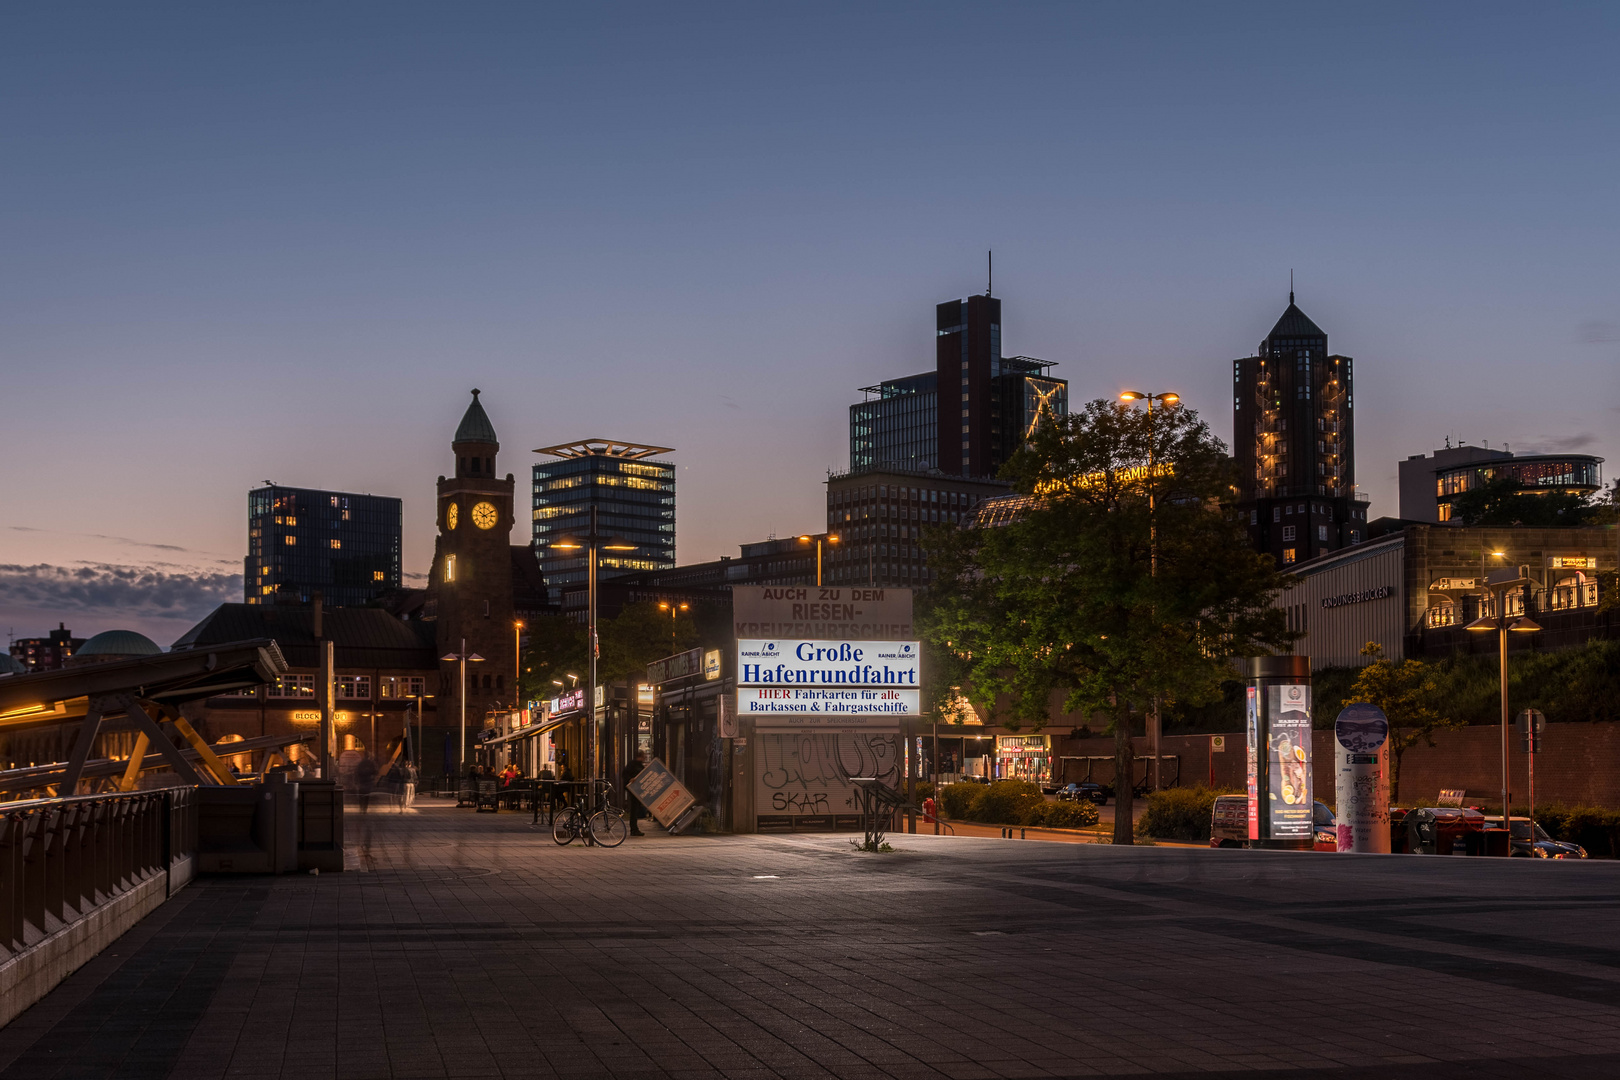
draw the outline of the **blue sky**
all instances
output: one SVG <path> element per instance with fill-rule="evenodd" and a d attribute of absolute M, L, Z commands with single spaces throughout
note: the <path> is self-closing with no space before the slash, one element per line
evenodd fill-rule
<path fill-rule="evenodd" d="M 0 625 L 35 634 L 64 618 L 81 633 L 127 624 L 168 642 L 232 586 L 245 546 L 245 491 L 262 480 L 399 495 L 405 500 L 407 570 L 424 571 L 432 546 L 432 491 L 470 387 L 479 386 L 523 491 L 534 447 L 595 435 L 677 447 L 681 561 L 733 554 L 738 543 L 817 527 L 825 473 L 847 463 L 846 410 L 859 386 L 932 366 L 932 304 L 984 290 L 984 251 L 994 247 L 1007 350 L 1057 361 L 1076 403 L 1129 386 L 1177 390 L 1229 438 L 1228 360 L 1251 352 L 1284 307 L 1291 268 L 1301 305 L 1357 363 L 1357 474 L 1377 513 L 1395 513 L 1395 461 L 1454 439 L 1615 455 L 1620 323 L 1615 187 L 1620 9 L 1603 5 L 658 5 L 393 5 L 47 5 L 0 16 L 0 372 Z"/>

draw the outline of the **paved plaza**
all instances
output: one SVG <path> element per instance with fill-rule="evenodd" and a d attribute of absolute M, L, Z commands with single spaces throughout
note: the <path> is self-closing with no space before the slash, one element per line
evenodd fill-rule
<path fill-rule="evenodd" d="M 521 814 L 481 815 L 429 802 L 419 813 L 351 816 L 350 873 L 276 878 L 215 878 L 195 883 L 0 1033 L 0 1078 L 49 1078 L 722 1077 L 1079 1077 L 1127 1075 L 1383 1078 L 1615 1077 L 1620 1070 L 1620 865 L 1115 847 L 981 838 L 894 837 L 894 854 L 856 854 L 847 835 L 634 838 L 619 850 L 559 849 Z"/>

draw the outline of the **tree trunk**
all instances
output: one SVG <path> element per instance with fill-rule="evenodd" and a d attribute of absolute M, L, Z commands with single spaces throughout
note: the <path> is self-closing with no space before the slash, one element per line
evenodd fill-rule
<path fill-rule="evenodd" d="M 1399 803 L 1399 786 L 1401 759 L 1404 749 L 1397 740 L 1391 740 L 1389 799 L 1391 806 Z"/>
<path fill-rule="evenodd" d="M 1134 797 L 1134 754 L 1131 739 L 1130 713 L 1127 709 L 1116 715 L 1114 722 L 1116 747 L 1115 772 L 1115 818 L 1113 844 L 1134 845 L 1133 801 Z"/>

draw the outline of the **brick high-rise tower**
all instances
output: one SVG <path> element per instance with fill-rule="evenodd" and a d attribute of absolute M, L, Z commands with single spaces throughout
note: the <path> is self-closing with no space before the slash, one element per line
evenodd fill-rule
<path fill-rule="evenodd" d="M 437 487 L 437 538 L 429 585 L 429 607 L 437 621 L 437 645 L 440 656 L 463 652 L 480 654 L 484 661 L 467 664 L 467 727 L 470 734 L 486 727 L 486 712 L 516 708 L 512 558 L 509 541 L 513 524 L 514 476 L 496 477 L 498 439 L 475 391 L 452 441 L 456 465 L 453 477 L 439 477 Z M 442 660 L 438 714 L 451 724 L 459 723 L 460 708 L 458 663 Z"/>

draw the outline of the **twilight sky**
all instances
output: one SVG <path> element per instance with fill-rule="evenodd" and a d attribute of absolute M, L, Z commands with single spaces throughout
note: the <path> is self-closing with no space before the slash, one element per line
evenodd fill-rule
<path fill-rule="evenodd" d="M 0 627 L 31 636 L 65 621 L 80 635 L 126 625 L 167 644 L 221 599 L 239 600 L 248 489 L 263 480 L 402 496 L 407 572 L 423 572 L 432 550 L 433 485 L 471 387 L 480 387 L 523 499 L 534 447 L 594 435 L 677 447 L 679 559 L 691 563 L 820 524 L 825 471 L 847 465 L 847 412 L 859 386 L 933 367 L 933 304 L 983 290 L 985 249 L 994 248 L 1006 351 L 1057 360 L 1076 404 L 1123 388 L 1176 390 L 1229 439 L 1228 360 L 1251 353 L 1283 309 L 1291 267 L 1302 307 L 1357 364 L 1358 478 L 1379 514 L 1395 514 L 1395 462 L 1453 439 L 1603 454 L 1620 469 L 1620 249 L 1615 178 L 1620 171 L 1620 10 L 1612 5 L 945 4 L 649 5 L 395 4 L 12 4 L 0 22 Z"/>

